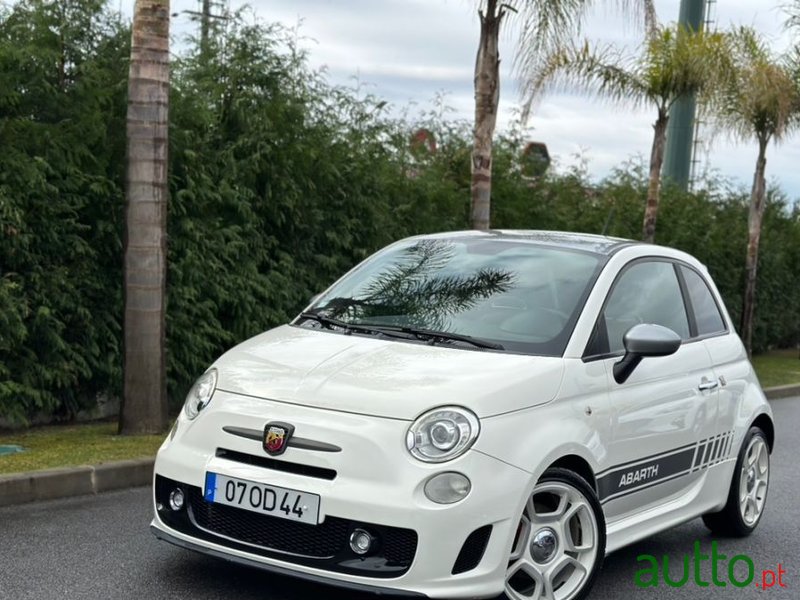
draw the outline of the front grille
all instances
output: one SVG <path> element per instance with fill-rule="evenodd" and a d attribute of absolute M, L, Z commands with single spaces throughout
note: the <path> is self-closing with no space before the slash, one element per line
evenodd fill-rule
<path fill-rule="evenodd" d="M 472 532 L 465 541 L 453 566 L 452 573 L 453 575 L 469 571 L 477 567 L 483 557 L 485 551 L 492 531 L 492 525 L 486 525 Z"/>
<path fill-rule="evenodd" d="M 328 515 L 322 524 L 310 525 L 225 505 L 204 501 L 202 489 L 156 475 L 154 492 L 159 517 L 166 525 L 189 536 L 238 550 L 291 563 L 337 572 L 376 578 L 392 578 L 401 576 L 409 570 L 415 557 L 418 541 L 417 533 L 413 530 L 345 519 Z M 349 540 L 350 536 L 357 527 L 368 531 L 376 538 L 376 545 L 366 557 L 357 555 L 350 549 Z M 184 490 L 188 503 L 185 509 L 171 510 L 169 503 L 170 493 L 176 489 Z"/>
<path fill-rule="evenodd" d="M 324 522 L 316 526 L 292 521 L 220 504 L 206 502 L 197 488 L 193 488 L 189 495 L 191 510 L 197 525 L 211 532 L 243 542 L 278 551 L 314 558 L 329 558 L 335 556 L 348 542 L 350 527 L 348 520 L 328 516 Z"/>
<path fill-rule="evenodd" d="M 266 456 L 257 456 L 223 448 L 218 448 L 216 452 L 216 456 L 227 460 L 274 470 L 305 476 L 329 480 L 334 480 L 337 475 L 337 471 L 332 469 L 274 459 Z"/>

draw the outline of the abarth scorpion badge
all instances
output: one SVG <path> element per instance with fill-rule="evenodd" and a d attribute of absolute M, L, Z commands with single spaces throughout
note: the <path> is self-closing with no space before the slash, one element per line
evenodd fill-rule
<path fill-rule="evenodd" d="M 265 426 L 263 443 L 263 447 L 266 452 L 274 457 L 284 453 L 291 437 L 294 431 L 294 426 L 285 423 L 271 422 Z"/>

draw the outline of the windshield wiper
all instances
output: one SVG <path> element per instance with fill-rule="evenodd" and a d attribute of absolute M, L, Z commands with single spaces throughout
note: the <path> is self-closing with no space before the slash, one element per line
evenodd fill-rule
<path fill-rule="evenodd" d="M 431 341 L 442 340 L 457 341 L 467 343 L 479 348 L 497 350 L 505 350 L 503 345 L 497 343 L 467 335 L 448 332 L 437 331 L 411 327 L 400 327 L 400 331 L 418 336 L 427 337 L 431 339 Z"/>
<path fill-rule="evenodd" d="M 399 337 L 406 339 L 413 334 L 410 332 L 405 332 L 402 328 L 391 326 L 375 325 L 369 324 L 349 323 L 333 318 L 310 312 L 304 312 L 299 315 L 300 318 L 311 320 L 315 320 L 328 329 L 332 329 L 336 327 L 344 330 L 345 334 L 350 334 L 354 332 L 360 333 L 389 335 L 392 337 Z"/>
<path fill-rule="evenodd" d="M 362 323 L 349 323 L 315 313 L 309 312 L 299 314 L 299 318 L 314 320 L 329 329 L 336 327 L 343 329 L 347 333 L 360 332 L 358 333 L 393 335 L 401 338 L 396 334 L 406 334 L 406 336 L 413 336 L 419 339 L 426 338 L 432 342 L 439 340 L 457 341 L 470 344 L 477 348 L 497 350 L 505 350 L 503 345 L 467 335 L 405 326 Z"/>
<path fill-rule="evenodd" d="M 346 330 L 349 328 L 348 324 L 342 321 L 311 312 L 304 312 L 299 315 L 299 318 L 316 321 L 325 327 L 331 329 L 334 327 L 338 327 Z"/>
<path fill-rule="evenodd" d="M 479 348 L 498 350 L 505 350 L 504 345 L 468 335 L 418 328 L 409 326 L 375 325 L 363 323 L 359 325 L 381 331 L 400 332 L 412 335 L 418 338 L 427 338 L 432 341 L 441 340 L 459 341 L 470 344 Z"/>

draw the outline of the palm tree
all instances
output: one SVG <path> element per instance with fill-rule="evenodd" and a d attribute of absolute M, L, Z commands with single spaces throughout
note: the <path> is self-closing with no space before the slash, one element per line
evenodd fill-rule
<path fill-rule="evenodd" d="M 721 90 L 718 114 L 718 123 L 739 140 L 757 142 L 758 150 L 750 199 L 748 223 L 748 242 L 746 254 L 746 276 L 741 323 L 741 335 L 748 353 L 752 354 L 752 340 L 758 258 L 762 222 L 766 203 L 766 153 L 769 143 L 782 141 L 800 121 L 800 92 L 797 84 L 800 71 L 795 57 L 775 57 L 764 41 L 752 28 L 742 28 L 733 35 L 733 70 L 729 83 Z"/>
<path fill-rule="evenodd" d="M 726 37 L 722 34 L 691 31 L 682 26 L 657 26 L 636 54 L 627 56 L 612 46 L 591 47 L 588 42 L 556 49 L 550 53 L 542 64 L 524 84 L 526 94 L 523 107 L 528 110 L 544 89 L 550 87 L 574 88 L 588 91 L 601 98 L 632 107 L 651 106 L 657 109 L 649 169 L 649 180 L 642 238 L 650 244 L 654 241 L 660 194 L 661 175 L 670 109 L 679 98 L 693 93 L 701 97 L 723 79 L 727 69 Z"/>
<path fill-rule="evenodd" d="M 471 166 L 472 170 L 471 191 L 471 222 L 474 229 L 488 229 L 490 222 L 493 135 L 495 130 L 499 100 L 499 34 L 503 21 L 516 14 L 519 24 L 518 55 L 517 68 L 523 76 L 537 69 L 539 57 L 548 49 L 557 48 L 579 30 L 584 14 L 594 4 L 592 0 L 491 0 L 479 0 L 480 38 L 474 73 L 475 115 L 473 148 Z M 656 21 L 653 0 L 617 0 L 616 4 L 624 10 L 644 13 L 647 29 L 653 29 Z"/>
<path fill-rule="evenodd" d="M 125 434 L 161 432 L 166 426 L 167 415 L 165 340 L 167 179 L 169 69 L 169 0 L 135 0 L 128 88 L 127 135 L 126 228 L 124 256 L 125 305 L 124 310 L 124 385 L 119 431 Z"/>

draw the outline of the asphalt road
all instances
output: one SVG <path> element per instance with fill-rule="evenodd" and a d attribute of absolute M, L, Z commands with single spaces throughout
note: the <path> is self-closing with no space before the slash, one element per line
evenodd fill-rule
<path fill-rule="evenodd" d="M 138 489 L 0 509 L 0 599 L 19 600 L 146 599 L 151 600 L 181 598 L 200 600 L 230 598 L 238 600 L 375 600 L 376 596 L 352 593 L 272 575 L 185 551 L 156 540 L 149 532 L 150 510 L 149 489 Z M 699 587 L 691 581 L 681 588 L 667 587 L 663 581 L 655 588 L 639 589 L 634 583 L 634 574 L 645 566 L 637 561 L 637 555 L 668 556 L 679 575 L 684 554 L 690 554 L 696 539 L 707 554 L 713 541 L 699 519 L 610 555 L 590 600 L 731 598 L 744 599 L 765 598 L 800 599 L 800 398 L 773 402 L 778 432 L 778 446 L 772 458 L 772 479 L 766 514 L 755 534 L 744 540 L 719 540 L 719 551 L 730 557 L 745 553 L 755 563 L 756 579 L 747 587 Z M 786 572 L 781 576 L 785 587 L 759 588 L 763 570 L 777 570 L 779 563 Z M 701 570 L 701 579 L 708 582 L 711 577 L 708 560 Z M 739 563 L 733 574 L 740 580 L 744 578 L 745 563 Z"/>

